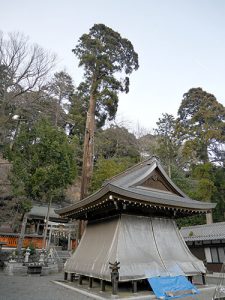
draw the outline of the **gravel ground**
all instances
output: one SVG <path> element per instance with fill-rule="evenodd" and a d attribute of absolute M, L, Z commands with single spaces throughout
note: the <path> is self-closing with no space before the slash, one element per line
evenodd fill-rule
<path fill-rule="evenodd" d="M 46 276 L 33 275 L 27 276 L 8 276 L 1 272 L 0 273 L 0 300 L 65 300 L 63 299 L 70 300 L 76 300 L 74 296 L 74 292 L 61 286 L 54 284 L 52 280 L 63 280 L 63 274 L 61 274 Z"/>

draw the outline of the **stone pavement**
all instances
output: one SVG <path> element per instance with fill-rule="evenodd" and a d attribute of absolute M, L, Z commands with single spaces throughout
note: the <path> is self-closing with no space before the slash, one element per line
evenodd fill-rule
<path fill-rule="evenodd" d="M 35 275 L 29 276 L 7 276 L 2 272 L 0 272 L 0 300 L 65 300 L 76 300 L 74 296 L 74 291 L 55 284 L 51 281 L 56 280 L 63 280 L 63 274 L 59 274 L 46 276 Z"/>
<path fill-rule="evenodd" d="M 63 280 L 63 273 L 47 276 L 33 275 L 17 276 L 19 275 L 12 276 L 8 276 L 1 272 L 0 273 L 0 300 L 72 300 L 107 299 L 112 299 L 111 296 L 106 293 L 97 295 L 95 295 L 89 290 L 82 287 L 86 295 L 77 293 L 76 288 L 77 288 L 75 283 L 67 282 L 66 284 Z M 198 300 L 211 300 L 215 289 L 215 285 L 213 286 L 205 286 L 200 295 L 190 297 L 182 298 L 189 300 L 193 299 Z M 152 295 L 139 295 L 131 294 L 128 296 L 118 297 L 118 300 L 123 298 L 135 300 L 139 300 L 144 299 L 148 300 L 153 299 L 157 299 Z"/>

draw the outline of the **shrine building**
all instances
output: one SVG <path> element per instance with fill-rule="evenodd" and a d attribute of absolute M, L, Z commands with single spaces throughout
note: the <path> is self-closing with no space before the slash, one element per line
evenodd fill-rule
<path fill-rule="evenodd" d="M 73 205 L 57 210 L 61 217 L 87 221 L 87 225 L 77 249 L 65 265 L 66 274 L 83 276 L 98 279 L 102 281 L 111 281 L 111 272 L 110 265 L 119 262 L 119 282 L 136 281 L 159 276 L 184 276 L 189 277 L 200 274 L 204 274 L 206 270 L 204 264 L 190 252 L 177 228 L 176 222 L 177 218 L 210 213 L 215 206 L 214 203 L 196 201 L 187 196 L 173 183 L 164 170 L 155 156 L 134 166 L 104 183 L 103 187 L 93 194 Z"/>

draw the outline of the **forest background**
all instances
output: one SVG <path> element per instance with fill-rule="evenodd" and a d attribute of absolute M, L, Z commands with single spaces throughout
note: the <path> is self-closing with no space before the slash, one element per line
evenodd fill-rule
<path fill-rule="evenodd" d="M 90 100 L 90 74 L 86 72 L 86 80 L 78 84 L 73 82 L 72 77 L 65 71 L 54 72 L 56 57 L 35 44 L 31 44 L 25 36 L 19 33 L 6 35 L 2 33 L 0 40 L 0 121 L 1 180 L 0 203 L 1 210 L 0 223 L 11 222 L 13 227 L 18 227 L 19 218 L 37 202 L 45 203 L 54 202 L 64 206 L 79 200 L 79 193 L 74 196 L 73 187 L 79 188 L 82 177 L 83 148 L 87 127 L 86 123 Z M 87 192 L 89 194 L 99 189 L 105 180 L 123 171 L 134 164 L 153 155 L 158 156 L 170 177 L 183 191 L 193 199 L 218 203 L 212 214 L 214 221 L 224 221 L 225 203 L 225 147 L 225 108 L 216 98 L 201 87 L 191 87 L 184 94 L 177 109 L 177 118 L 163 111 L 153 131 L 142 128 L 130 129 L 127 123 L 116 123 L 115 119 L 120 93 L 129 91 L 129 79 L 127 75 L 122 82 L 114 76 L 111 68 L 109 73 L 100 73 L 101 80 L 106 75 L 106 80 L 96 91 L 95 119 L 93 139 L 94 151 L 92 157 L 93 168 Z M 84 37 L 96 38 L 98 30 L 107 36 L 109 28 L 101 24 L 92 27 L 89 34 L 83 35 L 73 51 L 79 57 L 81 66 L 90 71 L 93 62 L 89 56 L 85 62 L 83 57 Z M 179 226 L 205 223 L 205 219 L 200 216 L 186 219 L 178 220 Z M 133 68 L 126 72 L 126 75 L 138 69 L 138 57 L 134 51 L 132 44 L 128 41 L 128 54 L 133 55 L 134 61 Z M 103 60 L 98 52 L 95 63 L 109 67 L 109 61 Z M 115 50 L 112 45 L 107 44 L 111 54 Z M 149 107 L 143 107 L 143 110 L 151 110 L 153 103 L 149 103 Z M 85 47 L 92 53 L 90 44 L 86 43 Z M 119 34 L 114 32 L 116 37 L 124 41 Z"/>

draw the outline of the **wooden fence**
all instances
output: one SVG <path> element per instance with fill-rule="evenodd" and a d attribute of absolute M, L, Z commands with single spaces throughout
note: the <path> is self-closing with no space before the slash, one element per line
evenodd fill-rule
<path fill-rule="evenodd" d="M 5 247 L 9 247 L 16 248 L 18 243 L 19 236 L 16 233 L 15 235 L 9 234 L 11 235 L 4 234 L 0 234 L 0 242 L 2 242 L 6 243 Z M 38 237 L 26 237 L 26 235 L 23 241 L 23 247 L 25 247 L 25 248 L 31 245 L 32 245 L 36 248 L 40 249 L 42 248 L 42 244 L 43 238 L 42 236 Z"/>

